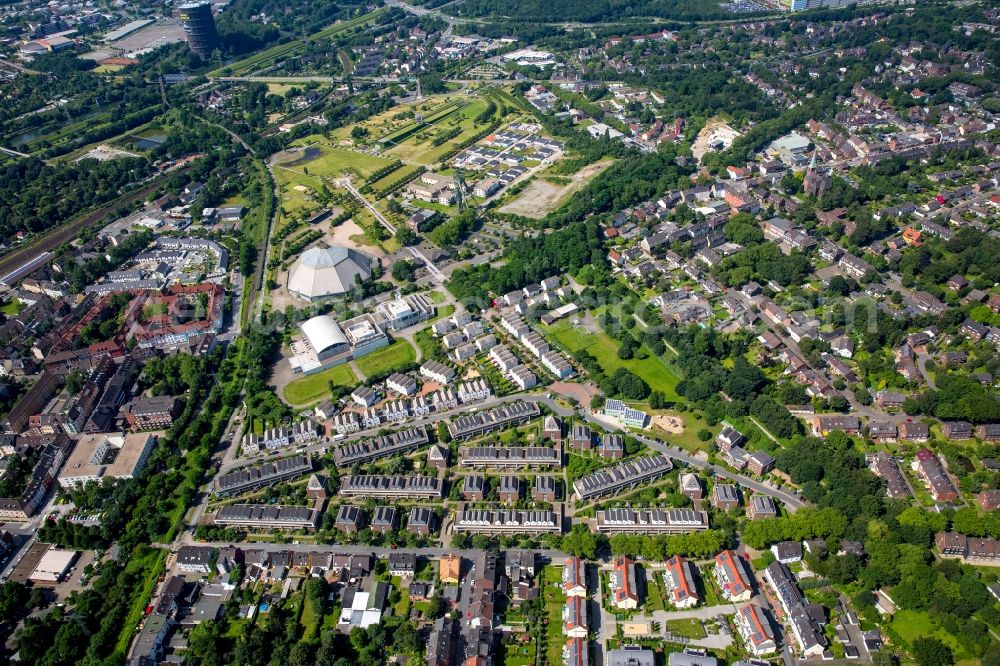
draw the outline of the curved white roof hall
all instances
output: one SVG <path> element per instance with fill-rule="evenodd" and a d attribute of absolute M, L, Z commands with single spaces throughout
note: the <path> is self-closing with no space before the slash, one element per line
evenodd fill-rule
<path fill-rule="evenodd" d="M 305 321 L 301 326 L 301 330 L 316 353 L 320 354 L 330 348 L 341 345 L 348 345 L 348 340 L 335 320 L 330 315 L 320 315 Z"/>

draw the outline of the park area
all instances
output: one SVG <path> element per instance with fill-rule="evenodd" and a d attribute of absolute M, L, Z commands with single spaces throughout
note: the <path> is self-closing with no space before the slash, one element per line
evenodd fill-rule
<path fill-rule="evenodd" d="M 482 99 L 456 101 L 453 105 L 430 117 L 425 117 L 423 124 L 414 123 L 412 128 L 408 128 L 389 137 L 385 141 L 386 145 L 391 145 L 387 154 L 409 163 L 415 163 L 429 166 L 435 164 L 452 151 L 456 144 L 470 138 L 487 127 L 487 123 L 477 124 L 474 120 L 487 109 L 487 102 Z"/>
<path fill-rule="evenodd" d="M 634 358 L 626 360 L 618 358 L 619 343 L 602 331 L 591 331 L 582 324 L 576 325 L 569 319 L 565 319 L 551 326 L 541 326 L 548 337 L 554 340 L 568 352 L 573 353 L 584 350 L 593 355 L 606 374 L 613 374 L 618 368 L 623 367 L 641 378 L 655 391 L 661 391 L 667 401 L 682 401 L 681 397 L 676 393 L 675 389 L 681 378 L 677 371 L 670 366 L 662 359 L 651 354 L 645 359 Z"/>
<path fill-rule="evenodd" d="M 352 387 L 357 383 L 357 379 L 348 365 L 338 365 L 314 374 L 301 377 L 292 381 L 285 387 L 284 394 L 285 401 L 294 406 L 303 406 L 317 401 L 328 395 L 330 384 L 339 386 Z"/>

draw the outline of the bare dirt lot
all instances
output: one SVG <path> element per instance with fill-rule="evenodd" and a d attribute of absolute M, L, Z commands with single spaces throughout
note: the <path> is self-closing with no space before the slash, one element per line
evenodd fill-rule
<path fill-rule="evenodd" d="M 574 175 L 570 176 L 571 182 L 564 186 L 554 185 L 537 176 L 516 199 L 500 208 L 501 212 L 511 213 L 534 219 L 539 219 L 558 206 L 567 196 L 580 189 L 591 179 L 613 164 L 611 160 L 604 160 L 584 167 Z"/>
<path fill-rule="evenodd" d="M 654 415 L 652 418 L 652 424 L 654 428 L 658 428 L 670 434 L 680 434 L 684 432 L 684 424 L 682 419 L 676 416 L 664 415 Z"/>
<path fill-rule="evenodd" d="M 718 118 L 709 119 L 705 126 L 699 133 L 692 146 L 692 155 L 700 162 L 705 154 L 714 150 L 711 146 L 717 141 L 721 141 L 723 149 L 729 148 L 736 137 L 740 136 L 739 132 L 734 129 L 726 122 Z"/>

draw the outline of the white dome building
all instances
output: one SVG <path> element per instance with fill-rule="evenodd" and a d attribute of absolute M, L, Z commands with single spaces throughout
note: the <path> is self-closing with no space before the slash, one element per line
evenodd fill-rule
<path fill-rule="evenodd" d="M 335 320 L 329 315 L 321 315 L 309 319 L 301 324 L 301 331 L 319 360 L 322 361 L 350 350 L 350 343 Z"/>
<path fill-rule="evenodd" d="M 354 287 L 357 275 L 364 281 L 371 276 L 371 258 L 355 250 L 338 246 L 325 248 L 315 247 L 303 253 L 290 268 L 287 289 L 293 294 L 309 300 L 344 294 Z"/>

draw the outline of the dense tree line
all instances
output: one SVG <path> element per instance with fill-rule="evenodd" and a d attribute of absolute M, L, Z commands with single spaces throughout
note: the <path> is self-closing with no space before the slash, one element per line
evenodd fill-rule
<path fill-rule="evenodd" d="M 505 262 L 500 266 L 480 265 L 461 268 L 454 271 L 448 284 L 449 290 L 460 300 L 485 304 L 490 294 L 498 296 L 551 276 L 566 273 L 574 274 L 584 266 L 593 263 L 599 265 L 606 264 L 600 228 L 596 221 L 575 223 L 549 234 L 528 236 L 524 235 L 509 243 L 503 255 Z"/>
<path fill-rule="evenodd" d="M 802 490 L 803 497 L 821 507 L 833 507 L 850 520 L 860 515 L 877 515 L 883 490 L 882 482 L 867 468 L 863 455 L 855 447 L 850 437 L 837 430 L 824 439 L 813 437 L 796 437 L 789 446 L 777 452 L 776 459 L 778 468 L 787 473 Z"/>
<path fill-rule="evenodd" d="M 640 202 L 651 200 L 665 192 L 687 186 L 689 182 L 688 175 L 692 172 L 686 167 L 680 167 L 673 161 L 677 153 L 666 148 L 663 152 L 623 157 L 593 180 L 588 186 L 575 195 L 558 211 L 551 215 L 549 222 L 557 227 L 567 222 L 585 219 L 590 215 L 618 211 Z"/>
<path fill-rule="evenodd" d="M 761 243 L 747 247 L 719 263 L 713 270 L 713 275 L 728 287 L 739 287 L 751 280 L 772 281 L 784 286 L 802 284 L 812 270 L 809 258 L 800 252 L 795 252 L 785 255 L 775 243 Z"/>
<path fill-rule="evenodd" d="M 139 477 L 116 485 L 104 502 L 101 526 L 85 528 L 91 532 L 62 535 L 55 530 L 46 536 L 65 538 L 54 542 L 74 547 L 70 540 L 88 541 L 95 538 L 118 542 L 119 556 L 103 563 L 91 586 L 78 594 L 66 609 L 57 608 L 42 618 L 29 620 L 16 636 L 17 646 L 27 664 L 87 664 L 120 663 L 146 601 L 150 582 L 161 570 L 165 551 L 148 547 L 151 542 L 170 543 L 183 520 L 184 511 L 194 500 L 211 463 L 211 455 L 223 433 L 231 413 L 240 402 L 244 384 L 249 392 L 265 390 L 269 364 L 265 362 L 269 337 L 256 331 L 238 338 L 227 350 L 218 349 L 212 356 L 183 412 L 160 440 Z"/>
<path fill-rule="evenodd" d="M 463 13 L 473 16 L 502 18 L 507 22 L 522 22 L 527 23 L 572 21 L 593 22 L 627 20 L 639 17 L 660 17 L 681 21 L 732 17 L 730 13 L 721 7 L 694 0 L 465 0 L 462 5 Z M 637 31 L 643 29 L 637 25 Z"/>
<path fill-rule="evenodd" d="M 937 374 L 936 389 L 929 389 L 907 399 L 904 405 L 904 411 L 911 416 L 931 416 L 947 420 L 966 420 L 976 423 L 997 422 L 1000 418 L 1000 399 L 986 387 L 975 379 L 963 374 L 947 373 Z"/>
<path fill-rule="evenodd" d="M 149 162 L 143 158 L 124 158 L 104 161 L 94 160 L 48 164 L 32 156 L 7 165 L 0 172 L 0 234 L 9 239 L 19 232 L 41 232 L 92 207 L 106 203 L 118 197 L 125 187 L 146 177 L 150 171 Z"/>
<path fill-rule="evenodd" d="M 451 247 L 458 245 L 481 226 L 482 222 L 474 209 L 468 209 L 444 221 L 427 234 L 437 245 Z"/>
<path fill-rule="evenodd" d="M 785 407 L 777 403 L 771 394 L 773 387 L 759 368 L 749 363 L 744 356 L 749 344 L 745 337 L 724 336 L 713 329 L 693 326 L 685 328 L 668 328 L 663 337 L 679 353 L 673 362 L 683 372 L 684 378 L 676 387 L 676 392 L 704 410 L 711 423 L 727 417 L 736 418 L 752 415 L 770 432 L 777 437 L 788 438 L 801 432 L 801 424 Z M 724 359 L 732 359 L 732 367 L 723 366 Z"/>

